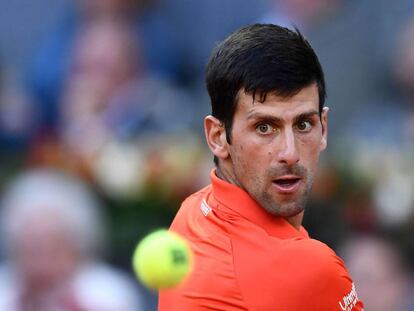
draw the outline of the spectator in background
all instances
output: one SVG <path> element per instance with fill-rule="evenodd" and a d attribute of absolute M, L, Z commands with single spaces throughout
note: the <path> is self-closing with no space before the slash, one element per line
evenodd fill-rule
<path fill-rule="evenodd" d="M 358 294 L 367 306 L 367 310 L 384 311 L 404 311 L 413 310 L 412 292 L 413 288 L 412 277 L 398 250 L 386 240 L 374 235 L 357 235 L 350 238 L 343 246 L 340 252 L 349 270 L 358 286 Z"/>
<path fill-rule="evenodd" d="M 359 109 L 358 114 L 351 122 L 350 132 L 348 132 L 349 140 L 355 140 L 359 143 L 366 144 L 373 146 L 392 147 L 402 151 L 405 149 L 414 147 L 414 76 L 413 72 L 414 68 L 414 22 L 410 21 L 397 30 L 396 42 L 390 63 L 391 67 L 390 71 L 392 80 L 391 84 L 394 88 L 394 93 L 392 97 L 385 97 L 378 96 L 367 102 Z M 380 126 L 373 126 L 379 123 Z"/>
<path fill-rule="evenodd" d="M 351 120 L 347 137 L 343 142 L 346 147 L 352 145 L 348 153 L 353 160 L 349 170 L 370 181 L 372 190 L 371 197 L 376 217 L 376 226 L 394 231 L 412 227 L 411 223 L 414 218 L 414 194 L 412 190 L 414 186 L 413 152 L 414 146 L 414 78 L 412 73 L 414 69 L 414 25 L 412 21 L 401 28 L 395 45 L 394 58 L 391 63 L 396 91 L 396 96 L 390 97 L 383 97 L 379 96 L 361 106 L 356 116 Z"/>
<path fill-rule="evenodd" d="M 60 121 L 59 116 L 59 99 L 65 84 L 66 78 L 73 64 L 73 51 L 80 36 L 96 23 L 108 22 L 126 27 L 139 42 L 140 49 L 138 57 L 144 55 L 145 63 L 149 71 L 164 79 L 169 80 L 176 78 L 179 74 L 180 67 L 179 63 L 180 55 L 175 47 L 175 41 L 173 35 L 169 34 L 169 25 L 155 8 L 156 4 L 149 5 L 149 1 L 143 0 L 136 1 L 132 0 L 76 0 L 72 10 L 66 10 L 67 17 L 62 18 L 61 24 L 56 27 L 57 30 L 50 33 L 36 53 L 31 67 L 28 71 L 27 83 L 29 91 L 36 101 L 39 113 L 37 117 L 38 130 L 44 135 L 55 128 Z"/>
<path fill-rule="evenodd" d="M 33 108 L 27 95 L 23 90 L 23 88 L 20 82 L 7 66 L 0 60 L 0 147 L 2 151 L 0 156 L 4 161 L 8 162 L 17 156 L 17 151 L 21 151 L 27 144 L 31 137 L 31 131 L 33 127 L 33 115 L 35 115 Z M 2 157 L 8 157 L 7 160 Z"/>
<path fill-rule="evenodd" d="M 171 22 L 168 27 L 174 32 L 174 39 L 176 39 L 185 58 L 183 64 L 186 84 L 197 91 L 201 92 L 198 88 L 204 89 L 204 70 L 205 64 L 209 57 L 211 49 L 229 33 L 244 25 L 252 23 L 266 10 L 266 0 L 255 0 L 253 4 L 251 0 L 228 0 L 224 1 L 220 0 L 199 1 L 183 0 L 162 0 L 162 8 Z M 204 107 L 203 103 L 197 103 L 201 111 Z M 205 115 L 202 111 L 199 115 L 200 119 Z M 206 98 L 206 105 L 208 105 L 208 99 Z"/>
<path fill-rule="evenodd" d="M 271 0 L 270 3 L 270 10 L 262 17 L 262 21 L 281 25 L 288 28 L 295 25 L 306 32 L 311 30 L 324 20 L 326 18 L 334 13 L 342 4 L 342 0 L 316 0 L 312 1 L 302 0 Z"/>
<path fill-rule="evenodd" d="M 95 24 L 87 29 L 78 37 L 73 50 L 73 63 L 65 80 L 61 102 L 61 128 L 63 139 L 70 139 L 66 136 L 75 135 L 75 139 L 88 140 L 82 144 L 88 145 L 94 142 L 87 139 L 88 130 L 98 138 L 106 134 L 99 132 L 106 131 L 107 135 L 124 139 L 128 139 L 138 135 L 163 131 L 172 131 L 188 127 L 191 119 L 191 111 L 188 102 L 184 95 L 174 88 L 153 76 L 146 70 L 140 47 L 140 43 L 130 30 L 122 25 L 105 22 Z"/>
<path fill-rule="evenodd" d="M 402 94 L 403 100 L 403 118 L 402 122 L 398 124 L 397 131 L 399 128 L 401 136 L 400 137 L 403 143 L 407 144 L 410 148 L 414 148 L 414 71 L 414 23 L 412 19 L 404 26 L 402 33 L 399 37 L 399 41 L 398 48 L 394 57 L 394 68 L 395 80 Z"/>
<path fill-rule="evenodd" d="M 63 311 L 142 310 L 139 292 L 131 280 L 120 272 L 100 261 L 97 257 L 99 248 L 104 241 L 101 208 L 90 192 L 77 180 L 56 171 L 38 170 L 25 173 L 12 183 L 4 195 L 1 206 L 2 236 L 6 248 L 7 260 L 0 268 L 0 309 L 11 311 L 29 310 L 34 311 L 42 311 L 59 310 Z"/>
<path fill-rule="evenodd" d="M 31 163 L 62 167 L 81 173 L 84 176 L 93 180 L 99 179 L 101 167 L 107 165 L 107 161 L 102 165 L 101 159 L 111 159 L 105 155 L 115 150 L 119 157 L 112 157 L 117 166 L 122 165 L 123 169 L 117 170 L 118 179 L 110 178 L 114 180 L 126 179 L 118 188 L 123 192 L 131 190 L 136 193 L 144 172 L 141 164 L 146 146 L 138 140 L 156 135 L 172 135 L 178 132 L 187 131 L 191 127 L 194 107 L 185 93 L 148 72 L 143 57 L 140 42 L 132 30 L 123 23 L 118 23 L 107 18 L 90 24 L 76 37 L 71 56 L 72 61 L 64 81 L 58 107 L 58 112 L 60 123 L 56 126 L 55 138 L 38 140 L 33 146 L 31 156 Z M 120 156 L 122 161 L 116 161 Z"/>

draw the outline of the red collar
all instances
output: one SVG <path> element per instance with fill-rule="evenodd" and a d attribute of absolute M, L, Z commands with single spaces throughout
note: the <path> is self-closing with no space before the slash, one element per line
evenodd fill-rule
<path fill-rule="evenodd" d="M 298 230 L 291 225 L 288 221 L 281 217 L 274 216 L 265 211 L 249 194 L 240 188 L 217 177 L 215 168 L 210 174 L 212 183 L 212 196 L 218 204 L 210 203 L 211 208 L 230 214 L 237 214 L 263 228 L 268 234 L 282 239 L 295 238 L 309 238 L 307 231 L 301 226 L 300 230 Z"/>

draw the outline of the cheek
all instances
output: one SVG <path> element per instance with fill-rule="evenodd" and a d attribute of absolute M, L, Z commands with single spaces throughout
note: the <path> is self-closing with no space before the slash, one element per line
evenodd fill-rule
<path fill-rule="evenodd" d="M 263 176 L 267 175 L 269 169 L 275 165 L 275 159 L 277 159 L 277 151 L 269 146 L 263 145 L 261 146 L 254 146 L 248 156 L 244 160 L 244 164 L 243 173 L 250 176 L 249 178 L 253 180 L 259 177 L 259 176 L 263 177 Z"/>
<path fill-rule="evenodd" d="M 252 171 L 257 171 L 263 163 L 263 162 L 270 161 L 271 157 L 271 151 L 266 149 L 266 146 L 262 144 L 256 144 L 250 141 L 249 141 L 238 144 L 235 141 L 230 151 L 230 155 L 233 160 L 233 164 L 237 169 L 245 171 L 246 173 Z"/>
<path fill-rule="evenodd" d="M 320 152 L 321 150 L 321 139 L 322 139 L 321 135 L 313 135 L 315 136 L 311 136 L 299 139 L 298 144 L 298 148 L 300 148 L 300 153 L 302 160 L 311 163 L 315 163 L 318 161 Z"/>

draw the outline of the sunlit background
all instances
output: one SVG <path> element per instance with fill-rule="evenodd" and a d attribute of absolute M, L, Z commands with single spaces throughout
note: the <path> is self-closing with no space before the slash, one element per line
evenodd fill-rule
<path fill-rule="evenodd" d="M 203 138 L 202 117 L 209 113 L 209 101 L 204 85 L 203 70 L 211 50 L 217 42 L 242 25 L 257 22 L 274 23 L 289 27 L 297 26 L 313 45 L 325 70 L 328 91 L 329 121 L 329 142 L 306 214 L 304 223 L 311 236 L 326 243 L 337 251 L 346 262 L 367 310 L 402 311 L 413 310 L 414 224 L 414 0 L 268 0 L 0 0 L 0 222 L 0 310 L 129 311 L 156 310 L 156 294 L 147 290 L 135 280 L 131 268 L 131 256 L 137 241 L 150 231 L 169 225 L 183 198 L 209 183 L 208 175 L 213 163 Z"/>

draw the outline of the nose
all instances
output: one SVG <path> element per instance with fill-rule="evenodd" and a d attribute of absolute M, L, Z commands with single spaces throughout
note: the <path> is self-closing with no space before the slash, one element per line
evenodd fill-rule
<path fill-rule="evenodd" d="M 278 145 L 279 152 L 278 153 L 278 162 L 281 163 L 289 165 L 293 165 L 299 162 L 299 156 L 298 149 L 297 149 L 295 136 L 293 132 L 293 130 L 285 130 L 283 134 L 279 136 L 280 138 Z"/>

